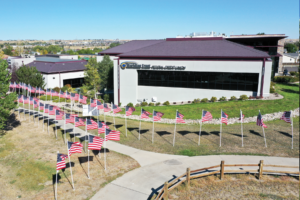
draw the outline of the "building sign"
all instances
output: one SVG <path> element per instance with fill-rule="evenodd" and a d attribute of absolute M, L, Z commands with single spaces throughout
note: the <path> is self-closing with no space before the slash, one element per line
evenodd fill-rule
<path fill-rule="evenodd" d="M 148 69 L 159 70 L 185 70 L 186 67 L 185 66 L 181 66 L 165 65 L 166 66 L 161 65 L 157 65 L 143 64 L 138 64 L 135 62 L 122 62 L 120 65 L 121 69 L 143 69 L 150 70 Z"/>

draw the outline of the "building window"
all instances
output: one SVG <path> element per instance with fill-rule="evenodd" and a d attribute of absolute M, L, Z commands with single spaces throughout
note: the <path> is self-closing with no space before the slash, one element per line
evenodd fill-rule
<path fill-rule="evenodd" d="M 79 78 L 75 79 L 69 79 L 63 80 L 63 85 L 65 86 L 66 84 L 70 84 L 72 88 L 77 88 L 82 86 L 84 82 L 84 78 Z"/>
<path fill-rule="evenodd" d="M 236 73 L 214 72 L 202 72 L 164 71 L 138 70 L 138 86 L 151 86 L 168 87 L 189 88 L 206 89 L 227 90 L 231 90 L 248 91 L 257 92 L 258 89 L 259 75 L 258 73 Z"/>

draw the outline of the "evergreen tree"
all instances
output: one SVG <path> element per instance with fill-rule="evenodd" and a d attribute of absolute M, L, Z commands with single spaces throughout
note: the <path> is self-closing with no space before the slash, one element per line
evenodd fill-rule
<path fill-rule="evenodd" d="M 94 91 L 94 93 L 100 89 L 101 80 L 100 76 L 98 72 L 98 66 L 96 58 L 90 58 L 88 62 L 85 66 L 87 68 L 84 72 L 85 84 L 92 87 Z"/>
<path fill-rule="evenodd" d="M 6 122 L 9 116 L 12 109 L 16 108 L 17 104 L 16 105 L 15 101 L 17 98 L 17 97 L 16 93 L 12 93 L 8 94 L 7 93 L 9 90 L 9 80 L 11 79 L 11 75 L 7 69 L 8 67 L 7 61 L 0 59 L 0 131 L 4 129 L 5 125 Z"/>
<path fill-rule="evenodd" d="M 33 67 L 25 66 L 24 65 L 18 69 L 16 73 L 18 78 L 18 81 L 21 82 L 28 84 L 29 84 L 34 87 L 39 87 L 44 88 L 45 84 L 42 74 L 35 68 L 37 67 L 31 66 Z"/>
<path fill-rule="evenodd" d="M 108 88 L 112 89 L 113 87 L 113 85 L 111 85 L 113 81 L 109 81 L 111 75 L 113 75 L 113 73 L 109 73 L 113 71 L 113 61 L 111 60 L 110 59 L 108 55 L 104 55 L 103 59 L 102 61 L 98 63 L 98 71 L 100 75 L 101 81 L 101 89 L 105 87 Z"/>

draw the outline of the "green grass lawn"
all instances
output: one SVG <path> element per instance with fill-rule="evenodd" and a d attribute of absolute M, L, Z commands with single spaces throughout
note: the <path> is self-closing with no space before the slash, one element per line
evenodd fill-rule
<path fill-rule="evenodd" d="M 229 115 L 229 118 L 235 117 L 239 117 L 240 108 L 245 116 L 246 117 L 252 117 L 258 115 L 258 110 L 260 110 L 262 114 L 272 113 L 277 112 L 294 109 L 299 107 L 299 85 L 276 84 L 276 92 L 284 96 L 284 99 L 276 100 L 249 100 L 243 101 L 239 100 L 235 101 L 220 102 L 208 103 L 190 104 L 184 105 L 160 106 L 152 106 L 142 107 L 146 110 L 152 113 L 153 109 L 157 111 L 162 112 L 165 114 L 162 118 L 169 118 L 173 119 L 177 110 L 183 114 L 185 119 L 200 119 L 201 115 L 202 109 L 209 111 L 213 116 L 213 118 L 220 118 L 220 111 L 221 109 Z M 137 111 L 132 113 L 134 115 L 140 115 L 140 107 L 136 107 Z M 125 114 L 124 110 L 121 114 Z"/>

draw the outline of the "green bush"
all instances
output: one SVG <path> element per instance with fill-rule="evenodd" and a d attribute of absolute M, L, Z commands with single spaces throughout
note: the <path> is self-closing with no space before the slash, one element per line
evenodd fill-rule
<path fill-rule="evenodd" d="M 134 106 L 136 107 L 140 107 L 140 104 L 138 103 Z"/>
<path fill-rule="evenodd" d="M 275 89 L 272 87 L 270 87 L 270 93 L 275 93 Z"/>
<path fill-rule="evenodd" d="M 288 83 L 289 82 L 295 82 L 299 81 L 299 74 L 298 77 L 284 76 L 278 76 L 274 77 L 274 82 Z"/>
<path fill-rule="evenodd" d="M 141 106 L 145 107 L 143 106 L 148 106 L 148 103 L 147 102 L 143 102 L 142 101 Z"/>
<path fill-rule="evenodd" d="M 122 103 L 121 102 L 117 104 L 119 105 L 118 106 L 120 107 Z"/>
<path fill-rule="evenodd" d="M 167 101 L 162 104 L 167 106 L 170 105 L 169 101 Z"/>
<path fill-rule="evenodd" d="M 234 96 L 231 96 L 230 100 L 233 101 L 233 100 L 237 100 L 238 99 Z"/>
<path fill-rule="evenodd" d="M 204 103 L 208 102 L 208 99 L 206 98 L 204 98 L 200 101 L 203 103 Z"/>
<path fill-rule="evenodd" d="M 131 102 L 127 104 L 127 106 L 132 107 L 134 107 L 133 102 L 132 104 Z"/>
<path fill-rule="evenodd" d="M 216 102 L 217 100 L 217 98 L 215 97 L 211 97 L 210 101 L 212 102 Z"/>
<path fill-rule="evenodd" d="M 56 87 L 52 89 L 55 90 L 53 91 L 60 92 L 60 88 L 58 87 Z"/>
<path fill-rule="evenodd" d="M 162 103 L 158 102 L 154 105 L 158 106 Z"/>
<path fill-rule="evenodd" d="M 200 98 L 196 98 L 198 99 L 193 99 L 195 100 L 191 103 L 197 104 L 195 103 L 200 103 L 200 101 L 201 103 Z"/>
<path fill-rule="evenodd" d="M 151 102 L 150 104 L 149 102 L 149 106 L 154 106 L 154 103 Z"/>
<path fill-rule="evenodd" d="M 276 85 L 276 83 L 271 81 L 270 86 L 272 87 Z"/>
<path fill-rule="evenodd" d="M 63 86 L 61 89 L 61 91 L 66 92 L 68 88 L 69 87 Z"/>
<path fill-rule="evenodd" d="M 227 98 L 223 96 L 218 100 L 221 101 L 226 101 L 227 99 Z"/>
<path fill-rule="evenodd" d="M 292 76 L 296 75 L 296 72 L 292 71 L 293 72 L 289 72 L 291 76 L 292 74 Z"/>
<path fill-rule="evenodd" d="M 248 100 L 248 96 L 246 95 L 240 95 L 240 100 Z"/>
<path fill-rule="evenodd" d="M 109 94 L 105 94 L 104 96 L 104 100 L 107 104 L 109 101 Z"/>

